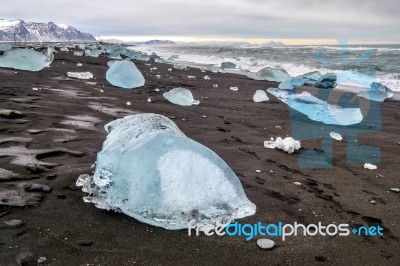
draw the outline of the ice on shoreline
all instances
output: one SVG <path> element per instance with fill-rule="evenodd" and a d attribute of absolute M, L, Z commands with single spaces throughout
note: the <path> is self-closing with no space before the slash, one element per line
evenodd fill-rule
<path fill-rule="evenodd" d="M 264 102 L 269 100 L 269 98 L 264 90 L 257 90 L 253 97 L 253 101 L 256 102 Z"/>
<path fill-rule="evenodd" d="M 185 106 L 198 105 L 200 102 L 198 100 L 194 100 L 193 96 L 190 90 L 186 89 L 187 88 L 177 87 L 179 88 L 174 88 L 169 91 L 164 93 L 163 96 L 166 99 L 170 102 L 178 105 Z"/>
<path fill-rule="evenodd" d="M 131 89 L 143 86 L 145 84 L 145 80 L 142 74 L 139 70 L 134 63 L 128 60 L 121 61 L 113 61 L 113 63 L 108 62 L 109 68 L 106 73 L 106 77 L 107 81 L 111 83 L 114 86 L 123 88 L 127 89 Z"/>
<path fill-rule="evenodd" d="M 142 222 L 172 230 L 187 228 L 189 221 L 194 220 L 193 226 L 206 224 L 225 223 L 254 214 L 256 206 L 247 199 L 240 181 L 232 170 L 219 156 L 209 149 L 185 136 L 171 120 L 163 116 L 155 114 L 139 114 L 116 120 L 106 125 L 105 129 L 109 133 L 101 151 L 97 156 L 96 169 L 93 177 L 86 175 L 80 177 L 77 182 L 77 186 L 82 186 L 82 190 L 90 195 L 84 200 L 93 203 L 99 208 L 120 211 Z"/>
<path fill-rule="evenodd" d="M 292 93 L 288 91 L 275 88 L 269 88 L 267 91 L 273 95 L 293 109 L 307 116 L 312 120 L 321 122 L 325 124 L 337 125 L 346 126 L 355 124 L 359 123 L 363 120 L 363 116 L 361 112 L 360 108 L 343 108 L 339 106 L 330 104 L 325 101 L 321 100 L 307 92 L 303 92 L 299 94 Z"/>
<path fill-rule="evenodd" d="M 67 76 L 70 77 L 80 79 L 89 79 L 93 78 L 93 74 L 90 72 L 67 72 Z"/>
<path fill-rule="evenodd" d="M 40 52 L 33 50 L 35 49 L 23 48 L 19 48 L 17 49 L 9 50 L 5 52 L 0 58 L 0 67 L 10 68 L 22 70 L 33 71 L 39 71 L 46 67 L 50 65 L 54 59 L 53 51 L 52 48 L 48 48 Z"/>

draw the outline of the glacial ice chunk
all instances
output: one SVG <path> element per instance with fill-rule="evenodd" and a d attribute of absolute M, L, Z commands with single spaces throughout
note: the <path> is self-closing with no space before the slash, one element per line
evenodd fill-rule
<path fill-rule="evenodd" d="M 258 80 L 264 80 L 278 82 L 284 82 L 282 81 L 289 79 L 291 76 L 287 73 L 286 69 L 265 67 L 257 72 L 258 73 L 251 72 L 247 70 L 240 70 L 239 73 L 246 76 L 251 79 Z"/>
<path fill-rule="evenodd" d="M 281 82 L 278 87 L 280 89 L 287 90 L 291 90 L 295 88 L 295 87 L 306 86 L 314 86 L 318 88 L 327 89 L 331 89 L 335 87 L 336 87 L 336 83 L 337 79 L 336 74 L 330 73 L 329 73 L 322 75 L 319 72 L 315 71 L 316 72 L 311 72 L 306 74 L 290 78 L 287 79 Z"/>
<path fill-rule="evenodd" d="M 372 170 L 376 170 L 377 168 L 377 166 L 369 163 L 365 163 L 364 166 L 365 169 Z"/>
<path fill-rule="evenodd" d="M 41 71 L 44 67 L 49 66 L 52 62 L 54 58 L 53 51 L 50 47 L 46 49 L 41 52 L 35 51 L 34 49 L 30 49 L 26 48 L 27 49 L 15 49 L 4 52 L 3 56 L 0 57 L 0 67 L 10 68 L 22 70 L 33 71 Z"/>
<path fill-rule="evenodd" d="M 89 57 L 93 57 L 97 58 L 100 54 L 101 55 L 103 51 L 102 50 L 92 49 L 94 50 L 86 49 L 85 48 L 84 55 Z"/>
<path fill-rule="evenodd" d="M 334 132 L 330 132 L 330 137 L 336 140 L 341 141 L 343 139 L 341 135 L 338 133 Z"/>
<path fill-rule="evenodd" d="M 70 77 L 76 78 L 79 79 L 89 79 L 93 78 L 93 74 L 90 72 L 67 72 L 67 76 Z"/>
<path fill-rule="evenodd" d="M 74 54 L 72 55 L 77 56 L 83 56 L 84 52 L 85 51 L 74 51 Z"/>
<path fill-rule="evenodd" d="M 0 52 L 4 52 L 7 51 L 12 50 L 13 46 L 10 44 L 6 43 L 4 44 L 0 44 Z"/>
<path fill-rule="evenodd" d="M 101 151 L 97 156 L 96 169 L 93 177 L 81 176 L 76 183 L 89 195 L 86 200 L 94 203 L 97 207 L 122 212 L 142 222 L 172 230 L 187 228 L 189 222 L 194 220 L 193 226 L 200 225 L 222 223 L 226 224 L 234 220 L 255 214 L 256 206 L 247 199 L 240 181 L 232 170 L 219 156 L 209 149 L 185 136 L 171 120 L 163 116 L 155 114 L 138 114 L 116 120 L 106 125 L 105 129 L 109 133 Z"/>
<path fill-rule="evenodd" d="M 276 88 L 269 88 L 267 91 L 273 95 L 293 109 L 309 117 L 309 119 L 327 124 L 346 126 L 355 124 L 359 123 L 363 120 L 363 116 L 361 112 L 360 108 L 343 108 L 339 106 L 329 104 L 325 101 L 321 100 L 316 97 L 305 91 L 300 94 L 297 94 Z"/>
<path fill-rule="evenodd" d="M 388 88 L 382 84 L 377 82 L 372 82 L 369 90 L 359 92 L 357 95 L 364 98 L 374 101 L 383 102 L 385 101 L 385 99 L 393 97 L 394 94 L 393 91 Z"/>
<path fill-rule="evenodd" d="M 189 67 L 187 65 L 181 64 L 175 64 L 174 63 L 173 68 L 180 70 L 189 70 Z"/>
<path fill-rule="evenodd" d="M 135 65 L 134 63 L 128 60 L 124 60 L 122 61 L 115 61 L 110 67 L 106 73 L 106 78 L 108 82 L 117 87 L 129 89 L 136 88 L 145 85 L 145 80 L 142 74 Z"/>
<path fill-rule="evenodd" d="M 199 101 L 194 100 L 193 96 L 190 90 L 185 88 L 179 87 L 177 88 L 172 89 L 169 91 L 164 93 L 163 96 L 166 99 L 170 102 L 179 105 L 183 106 L 198 105 Z"/>
<path fill-rule="evenodd" d="M 264 102 L 269 100 L 269 98 L 264 90 L 257 90 L 253 97 L 253 101 L 256 102 Z"/>
<path fill-rule="evenodd" d="M 264 143 L 264 147 L 266 148 L 273 149 L 277 148 L 282 150 L 290 154 L 294 152 L 295 150 L 299 150 L 301 148 L 301 144 L 299 141 L 295 140 L 291 137 L 287 137 L 284 139 L 280 138 L 282 137 L 277 137 L 277 139 L 275 140 L 265 141 Z"/>
<path fill-rule="evenodd" d="M 231 62 L 222 62 L 221 64 L 221 68 L 226 69 L 234 69 L 236 66 L 237 65 Z"/>
<path fill-rule="evenodd" d="M 61 46 L 60 51 L 64 52 L 68 52 L 70 50 L 66 47 L 62 47 Z"/>

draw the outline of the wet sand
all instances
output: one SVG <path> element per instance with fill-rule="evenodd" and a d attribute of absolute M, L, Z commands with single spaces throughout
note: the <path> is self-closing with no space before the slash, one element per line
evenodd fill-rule
<path fill-rule="evenodd" d="M 278 150 L 265 149 L 262 143 L 272 137 L 292 135 L 289 108 L 270 94 L 270 102 L 256 103 L 251 99 L 256 90 L 278 86 L 274 82 L 256 81 L 234 74 L 203 73 L 198 69 L 166 71 L 171 65 L 138 61 L 134 61 L 145 77 L 147 83 L 140 89 L 126 90 L 113 87 L 105 80 L 108 58 L 74 57 L 71 52 L 58 52 L 51 67 L 36 73 L 0 68 L 0 109 L 10 109 L 22 112 L 24 117 L 12 119 L 0 117 L 0 161 L 0 168 L 14 173 L 0 171 L 0 192 L 14 193 L 16 202 L 0 200 L 0 265 L 17 265 L 15 258 L 21 256 L 34 263 L 41 256 L 46 257 L 45 265 L 237 265 L 336 264 L 363 265 L 395 265 L 400 263 L 400 194 L 388 191 L 394 187 L 400 187 L 399 171 L 400 125 L 399 102 L 391 100 L 381 104 L 383 129 L 379 132 L 360 134 L 357 142 L 379 148 L 382 158 L 376 171 L 365 170 L 362 164 L 349 165 L 346 160 L 346 138 L 342 141 L 333 141 L 333 167 L 328 169 L 300 169 L 297 160 L 301 151 L 315 149 L 321 151 L 321 140 L 302 141 L 303 150 L 290 155 Z M 284 241 L 277 237 L 271 237 L 276 243 L 276 247 L 269 251 L 259 249 L 254 240 L 247 242 L 244 237 L 188 236 L 187 230 L 169 231 L 144 224 L 122 214 L 100 210 L 82 200 L 83 193 L 74 185 L 79 174 L 91 174 L 92 166 L 106 136 L 103 125 L 115 119 L 126 115 L 146 112 L 158 113 L 171 118 L 187 136 L 207 146 L 223 158 L 239 177 L 247 196 L 257 207 L 256 215 L 238 221 L 242 223 L 256 223 L 260 221 L 267 223 L 349 223 L 350 227 L 378 225 L 384 227 L 384 237 L 363 237 L 352 235 L 347 237 L 293 236 Z M 189 88 L 200 102 L 198 106 L 184 107 L 171 104 L 163 98 L 162 93 L 177 86 Z M 91 71 L 95 79 L 81 80 L 66 77 L 68 71 Z M 23 164 L 33 158 L 50 164 L 41 168 L 27 167 Z M 21 220 L 23 224 L 12 226 L 2 223 L 14 219 Z M 45 188 L 31 185 L 42 184 L 52 188 L 49 193 Z M 308 126 L 307 118 L 302 117 L 304 129 Z M 230 91 L 231 86 L 239 87 L 239 91 Z M 204 75 L 210 76 L 211 80 L 203 80 Z M 22 202 L 23 207 L 11 206 Z M 301 186 L 295 186 L 293 182 L 301 182 Z"/>

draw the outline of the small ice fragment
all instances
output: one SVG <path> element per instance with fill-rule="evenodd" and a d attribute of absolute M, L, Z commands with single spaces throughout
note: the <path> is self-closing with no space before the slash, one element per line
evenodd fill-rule
<path fill-rule="evenodd" d="M 81 79 L 89 79 L 93 78 L 93 74 L 90 72 L 67 72 L 67 76 L 70 77 Z"/>
<path fill-rule="evenodd" d="M 204 76 L 204 80 L 210 80 L 210 77 L 208 76 Z"/>
<path fill-rule="evenodd" d="M 149 97 L 147 100 L 148 103 L 151 103 L 152 101 L 151 97 L 150 99 Z"/>
<path fill-rule="evenodd" d="M 179 87 L 171 90 L 163 94 L 164 98 L 166 99 L 172 103 L 183 106 L 188 106 L 193 105 L 195 100 L 194 99 L 192 94 L 190 90 L 189 90 L 185 88 Z"/>
<path fill-rule="evenodd" d="M 390 191 L 397 193 L 399 193 L 400 191 L 400 189 L 398 188 L 390 188 Z"/>
<path fill-rule="evenodd" d="M 156 88 L 155 91 L 158 92 L 161 90 L 158 88 Z"/>
<path fill-rule="evenodd" d="M 77 66 L 80 67 L 82 66 L 82 63 L 77 63 Z"/>
<path fill-rule="evenodd" d="M 218 87 L 218 84 L 213 84 L 213 87 L 216 88 Z"/>
<path fill-rule="evenodd" d="M 341 141 L 343 139 L 341 135 L 338 133 L 334 132 L 330 132 L 330 137 L 336 140 Z"/>
<path fill-rule="evenodd" d="M 261 173 L 261 170 L 256 170 L 256 173 Z"/>
<path fill-rule="evenodd" d="M 172 71 L 172 68 L 169 68 L 168 71 Z"/>
<path fill-rule="evenodd" d="M 291 137 L 287 137 L 284 139 L 280 138 L 282 137 L 277 137 L 277 139 L 276 140 L 266 141 L 264 143 L 264 147 L 266 148 L 273 149 L 277 148 L 282 150 L 290 154 L 294 152 L 295 150 L 299 150 L 301 147 L 301 145 L 299 141 L 295 140 Z"/>
<path fill-rule="evenodd" d="M 238 87 L 230 87 L 230 90 L 234 91 L 238 91 L 239 90 Z"/>
<path fill-rule="evenodd" d="M 257 90 L 253 97 L 253 101 L 256 102 L 264 102 L 269 100 L 269 98 L 264 90 Z"/>
<path fill-rule="evenodd" d="M 85 52 L 81 51 L 74 51 L 74 54 L 72 55 L 77 56 L 83 56 L 83 53 Z"/>
<path fill-rule="evenodd" d="M 40 264 L 44 263 L 47 259 L 48 258 L 42 256 L 38 258 L 37 263 Z"/>
<path fill-rule="evenodd" d="M 157 79 L 160 79 L 161 77 L 161 75 L 156 75 Z"/>
<path fill-rule="evenodd" d="M 376 170 L 377 168 L 377 166 L 369 163 L 365 163 L 364 166 L 365 169 L 372 170 Z"/>
<path fill-rule="evenodd" d="M 258 247 L 262 249 L 269 250 L 274 248 L 275 244 L 276 243 L 272 240 L 268 239 L 258 239 L 257 242 L 256 241 Z"/>
<path fill-rule="evenodd" d="M 194 76 L 188 76 L 189 79 L 193 79 L 197 77 Z"/>
<path fill-rule="evenodd" d="M 136 88 L 145 85 L 145 80 L 142 74 L 138 69 L 134 63 L 128 60 L 124 60 L 122 61 L 114 61 L 106 73 L 106 78 L 108 82 L 117 87 L 129 89 Z"/>
<path fill-rule="evenodd" d="M 126 105 L 130 106 L 131 104 L 132 103 L 128 101 L 127 103 L 126 101 Z"/>
<path fill-rule="evenodd" d="M 189 67 L 187 65 L 181 64 L 177 64 L 173 65 L 173 68 L 180 70 L 189 70 Z"/>
<path fill-rule="evenodd" d="M 295 181 L 297 182 L 292 183 L 297 186 L 301 186 L 302 185 L 301 182 Z"/>

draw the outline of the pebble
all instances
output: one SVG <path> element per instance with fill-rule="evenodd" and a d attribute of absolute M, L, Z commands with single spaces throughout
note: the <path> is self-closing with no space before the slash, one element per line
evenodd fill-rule
<path fill-rule="evenodd" d="M 293 184 L 297 186 L 300 186 L 303 185 L 299 182 L 294 182 Z"/>
<path fill-rule="evenodd" d="M 399 193 L 400 191 L 400 189 L 398 188 L 390 188 L 390 191 L 397 193 Z"/>
<path fill-rule="evenodd" d="M 262 249 L 269 250 L 270 250 L 275 247 L 275 242 L 273 240 L 267 239 L 258 239 L 257 242 L 257 246 Z"/>

